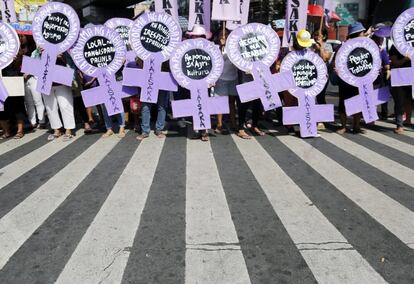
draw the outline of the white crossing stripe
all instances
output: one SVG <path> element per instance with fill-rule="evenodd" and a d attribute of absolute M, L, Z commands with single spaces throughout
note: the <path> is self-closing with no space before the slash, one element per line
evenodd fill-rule
<path fill-rule="evenodd" d="M 376 168 L 385 173 L 414 188 L 414 170 L 400 164 L 377 153 L 371 150 L 343 137 L 339 135 L 326 134 L 322 134 L 323 139 L 329 142 L 352 155 Z"/>
<path fill-rule="evenodd" d="M 357 176 L 304 141 L 294 137 L 277 137 L 297 155 L 334 186 L 386 228 L 409 247 L 414 249 L 414 213 Z M 342 141 L 338 141 L 334 144 L 343 147 Z M 372 161 L 375 163 L 381 163 L 381 159 Z M 331 136 L 339 137 L 339 135 L 333 135 Z"/>
<path fill-rule="evenodd" d="M 186 195 L 186 248 L 185 283 L 250 283 L 249 276 L 231 216 L 212 151 L 210 143 L 202 143 L 198 141 L 190 140 L 187 145 L 187 172 Z"/>
<path fill-rule="evenodd" d="M 60 139 L 50 142 L 43 146 L 28 154 L 16 161 L 0 169 L 0 190 L 7 185 L 19 177 L 32 169 L 48 159 L 52 156 L 60 151 L 83 136 L 85 134 L 80 133 L 70 140 L 65 142 Z"/>
<path fill-rule="evenodd" d="M 398 137 L 392 138 L 379 132 L 370 130 L 367 130 L 367 133 L 363 136 L 368 138 L 376 142 L 390 147 L 400 151 L 414 157 L 414 146 L 403 142 L 398 140 Z"/>
<path fill-rule="evenodd" d="M 278 165 L 255 139 L 249 140 L 242 140 L 233 134 L 233 139 L 252 172 L 271 203 L 275 211 L 314 275 L 318 283 L 386 283 L 383 279 L 349 243 L 345 238 L 326 218 L 315 206 L 311 206 L 312 202 Z"/>
<path fill-rule="evenodd" d="M 0 220 L 0 269 L 2 269 L 9 259 L 33 233 L 58 207 L 76 188 L 98 164 L 113 148 L 120 140 L 114 139 L 101 139 L 90 147 L 49 180 L 1 219 Z M 51 145 L 63 145 L 63 143 L 50 144 Z"/>
<path fill-rule="evenodd" d="M 121 283 L 123 274 L 125 269 L 139 224 L 140 220 L 155 173 L 165 140 L 151 137 L 143 140 L 134 154 L 103 205 L 75 250 L 58 279 L 56 283 Z"/>
<path fill-rule="evenodd" d="M 0 144 L 0 155 L 2 155 L 14 149 L 32 141 L 37 138 L 41 136 L 47 132 L 46 130 L 37 130 L 33 133 L 30 133 L 26 134 L 23 138 L 19 139 L 10 139 Z"/>

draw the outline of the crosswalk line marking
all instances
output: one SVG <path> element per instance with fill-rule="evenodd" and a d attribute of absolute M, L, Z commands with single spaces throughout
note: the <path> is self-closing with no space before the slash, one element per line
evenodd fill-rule
<path fill-rule="evenodd" d="M 399 137 L 392 138 L 388 136 L 375 131 L 369 130 L 367 130 L 367 132 L 364 136 L 378 143 L 385 145 L 409 155 L 414 157 L 414 148 L 413 146 L 403 142 L 402 142 L 396 139 Z"/>
<path fill-rule="evenodd" d="M 325 179 L 333 185 L 377 221 L 409 247 L 414 250 L 414 213 L 399 203 L 366 182 L 357 176 L 304 141 L 294 137 L 279 137 L 277 138 L 316 171 L 320 173 Z M 342 148 L 343 144 L 337 141 L 336 145 Z"/>
<path fill-rule="evenodd" d="M 0 220 L 0 269 L 2 269 L 9 259 L 33 233 L 59 206 L 94 168 L 111 150 L 121 140 L 113 139 L 101 139 L 90 147 L 47 182 L 12 210 Z"/>
<path fill-rule="evenodd" d="M 249 277 L 234 225 L 232 221 L 231 216 L 210 143 L 202 143 L 190 139 L 187 144 L 187 172 L 186 195 L 186 263 L 185 267 L 186 283 L 250 283 Z"/>
<path fill-rule="evenodd" d="M 395 130 L 395 125 L 381 121 L 377 121 L 376 120 L 375 125 L 379 125 L 378 126 L 390 129 L 391 133 L 392 132 L 394 128 Z M 403 128 L 406 130 L 403 135 L 413 138 L 414 138 L 414 131 L 412 129 L 405 127 Z"/>
<path fill-rule="evenodd" d="M 65 142 L 60 139 L 50 142 L 32 152 L 28 154 L 16 161 L 0 169 L 0 190 L 5 186 L 33 168 L 45 161 L 58 152 L 72 143 L 81 138 L 85 134 L 82 133 L 78 134 L 69 141 L 65 141 Z"/>
<path fill-rule="evenodd" d="M 400 164 L 377 153 L 373 151 L 339 135 L 328 133 L 330 134 L 322 134 L 322 138 L 334 145 L 336 145 L 343 150 L 374 167 L 387 174 L 410 186 L 410 187 L 414 187 L 414 170 Z"/>
<path fill-rule="evenodd" d="M 315 206 L 310 206 L 312 203 L 295 182 L 291 180 L 288 176 L 254 138 L 250 141 L 243 140 L 232 134 L 232 136 L 237 146 L 255 177 L 266 194 L 274 209 L 297 247 L 319 283 L 386 283 L 383 279 L 352 246 L 348 242 L 345 238 L 326 218 Z"/>
<path fill-rule="evenodd" d="M 25 135 L 23 138 L 19 139 L 10 139 L 0 144 L 0 155 L 2 155 L 21 146 L 30 142 L 43 135 L 48 131 L 45 130 L 37 130 L 33 133 L 30 133 Z"/>
<path fill-rule="evenodd" d="M 121 283 L 124 270 L 130 254 L 129 249 L 133 244 L 136 231 L 139 225 L 141 215 L 145 205 L 165 140 L 152 137 L 143 140 L 137 149 L 103 205 L 75 250 L 58 279 L 56 283 Z"/>

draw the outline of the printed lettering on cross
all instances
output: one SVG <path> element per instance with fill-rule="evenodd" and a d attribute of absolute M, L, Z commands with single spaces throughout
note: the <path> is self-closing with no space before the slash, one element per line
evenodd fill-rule
<path fill-rule="evenodd" d="M 280 49 L 280 42 L 279 38 L 273 29 L 266 25 L 255 23 L 251 23 L 232 31 L 227 40 L 226 47 L 226 51 L 231 62 L 242 71 L 253 74 L 254 81 L 242 84 L 237 86 L 237 90 L 241 101 L 244 102 L 260 99 L 266 112 L 270 110 L 283 106 L 277 93 L 292 88 L 296 85 L 293 78 L 293 73 L 289 71 L 276 74 L 271 74 L 270 67 L 277 59 Z"/>
<path fill-rule="evenodd" d="M 319 55 L 309 50 L 303 51 L 294 51 L 289 53 L 282 62 L 281 68 L 281 72 L 292 71 L 295 79 L 295 87 L 288 91 L 298 99 L 298 107 L 283 107 L 283 124 L 289 125 L 299 124 L 301 137 L 315 137 L 318 135 L 317 130 L 317 124 L 320 122 L 329 122 L 334 121 L 334 105 L 317 105 L 315 101 L 317 95 L 322 92 L 328 80 L 327 68 L 326 65 Z"/>
<path fill-rule="evenodd" d="M 394 44 L 398 51 L 403 55 L 411 58 L 411 67 L 400 68 L 396 68 L 391 70 L 391 85 L 395 87 L 404 86 L 412 86 L 412 97 L 414 100 L 414 8 L 410 8 L 404 12 L 398 17 L 393 26 L 392 32 Z"/>
<path fill-rule="evenodd" d="M 377 106 L 390 101 L 389 87 L 374 90 L 373 83 L 378 77 L 381 66 L 380 50 L 374 41 L 368 38 L 355 38 L 345 42 L 337 53 L 336 62 L 336 69 L 341 79 L 347 83 L 359 89 L 359 95 L 353 97 L 349 99 L 345 100 L 345 108 L 348 116 L 361 112 L 366 123 L 370 123 L 378 120 Z"/>
<path fill-rule="evenodd" d="M 223 71 L 224 62 L 221 52 L 217 46 L 208 40 L 202 39 L 193 39 L 183 41 L 179 47 L 174 52 L 170 61 L 171 70 L 174 77 L 181 86 L 191 91 L 191 99 L 184 100 L 172 101 L 173 118 L 189 117 L 193 117 L 193 124 L 194 130 L 205 130 L 211 128 L 211 121 L 210 116 L 216 114 L 225 114 L 229 113 L 229 108 L 228 97 L 209 97 L 208 92 L 208 88 L 214 85 L 221 75 Z"/>
<path fill-rule="evenodd" d="M 79 19 L 76 12 L 73 8 L 66 4 L 55 2 L 50 2 L 39 9 L 36 14 L 33 21 L 33 36 L 36 43 L 39 47 L 43 49 L 40 60 L 25 56 L 23 57 L 22 72 L 32 75 L 38 78 L 37 87 L 37 91 L 48 96 L 51 92 L 52 84 L 57 83 L 68 86 L 72 86 L 74 70 L 68 67 L 56 65 L 57 56 L 63 53 L 71 48 L 78 38 L 80 27 Z"/>
<path fill-rule="evenodd" d="M 20 43 L 19 38 L 15 29 L 10 25 L 4 22 L 0 22 L 0 71 L 8 66 L 12 63 L 14 59 L 17 55 L 20 47 Z M 5 101 L 9 95 L 3 82 L 3 77 L 2 79 L 0 75 L 0 111 L 4 111 L 4 105 Z"/>
<path fill-rule="evenodd" d="M 160 90 L 173 91 L 177 91 L 178 87 L 170 72 L 161 72 L 162 63 L 169 59 L 181 40 L 181 28 L 171 16 L 165 13 L 160 13 L 154 12 L 152 13 L 145 13 L 136 19 L 131 29 L 130 37 L 131 45 L 137 56 L 143 60 L 143 69 L 133 68 L 126 67 L 123 72 L 123 85 L 133 87 L 141 87 L 141 94 L 140 101 L 148 103 L 158 103 L 158 95 Z"/>
<path fill-rule="evenodd" d="M 71 51 L 72 58 L 77 67 L 86 75 L 97 78 L 99 83 L 99 87 L 82 91 L 82 96 L 85 106 L 88 107 L 104 104 L 110 116 L 124 112 L 122 98 L 131 96 L 123 91 L 121 82 L 117 81 L 115 76 L 116 72 L 122 68 L 125 60 L 127 50 L 124 41 L 121 37 L 118 32 L 105 26 L 94 26 L 82 30 L 79 36 L 77 43 Z"/>

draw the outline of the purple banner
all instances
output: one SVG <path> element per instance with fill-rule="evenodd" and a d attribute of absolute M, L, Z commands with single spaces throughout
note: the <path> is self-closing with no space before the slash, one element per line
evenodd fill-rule
<path fill-rule="evenodd" d="M 155 0 L 155 11 L 158 12 L 164 12 L 172 16 L 177 23 L 179 23 L 178 7 L 177 0 Z"/>
<path fill-rule="evenodd" d="M 210 32 L 210 28 L 211 24 L 210 22 L 211 18 L 211 0 L 190 0 L 189 13 L 189 17 L 188 30 L 192 32 L 194 25 L 198 25 L 204 27 L 206 31 L 206 32 Z"/>
<path fill-rule="evenodd" d="M 2 21 L 8 23 L 13 23 L 17 22 L 17 20 L 14 3 L 16 1 L 12 0 L 0 0 L 1 2 Z"/>
<path fill-rule="evenodd" d="M 286 21 L 283 40 L 283 47 L 293 46 L 293 38 L 296 37 L 297 32 L 303 29 L 306 29 L 307 17 L 308 4 L 308 0 L 288 0 L 287 2 L 286 17 Z"/>

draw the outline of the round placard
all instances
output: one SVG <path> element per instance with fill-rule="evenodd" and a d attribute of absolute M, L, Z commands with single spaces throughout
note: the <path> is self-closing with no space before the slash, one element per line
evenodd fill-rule
<path fill-rule="evenodd" d="M 251 23 L 238 28 L 230 33 L 226 45 L 226 52 L 231 62 L 241 70 L 246 71 L 251 71 L 255 63 L 260 63 L 270 67 L 274 63 L 278 56 L 280 49 L 280 40 L 275 31 L 269 26 L 257 23 Z"/>
<path fill-rule="evenodd" d="M 141 59 L 145 61 L 147 59 L 151 56 L 160 58 L 163 62 L 170 58 L 172 53 L 178 46 L 181 40 L 181 29 L 172 16 L 166 13 L 150 12 L 152 13 L 145 13 L 136 19 L 131 29 L 130 40 L 132 48 Z"/>
<path fill-rule="evenodd" d="M 205 39 L 192 39 L 183 41 L 174 51 L 170 60 L 170 66 L 172 74 L 178 83 L 187 89 L 191 83 L 198 83 L 203 82 L 208 85 L 212 85 L 218 80 L 222 73 L 224 63 L 222 55 L 219 48 L 213 43 Z"/>
<path fill-rule="evenodd" d="M 69 5 L 57 2 L 50 2 L 39 9 L 35 15 L 32 25 L 34 39 L 39 46 L 47 50 L 54 51 L 57 53 L 63 53 L 72 47 L 75 43 L 78 37 L 80 28 L 80 24 L 78 16 L 75 10 L 71 7 Z"/>
<path fill-rule="evenodd" d="M 14 59 L 18 53 L 20 47 L 20 43 L 19 38 L 15 29 L 10 25 L 4 22 L 0 22 L 0 69 L 3 69 L 12 63 Z"/>
<path fill-rule="evenodd" d="M 126 46 L 120 36 L 116 31 L 101 25 L 83 29 L 80 34 L 78 41 L 71 51 L 71 55 L 74 61 L 74 62 L 81 71 L 86 74 L 93 77 L 97 77 L 99 70 L 105 69 L 108 74 L 115 74 L 123 65 L 126 54 Z"/>
<path fill-rule="evenodd" d="M 294 93 L 301 89 L 308 95 L 312 96 L 316 96 L 321 93 L 324 88 L 326 84 L 328 79 L 327 72 L 327 68 L 325 63 L 319 55 L 309 50 L 303 51 L 297 51 L 291 52 L 286 56 L 282 62 L 281 67 L 281 72 L 293 72 L 295 83 L 297 87 L 289 91 L 292 93 Z"/>
<path fill-rule="evenodd" d="M 410 8 L 402 13 L 397 19 L 394 24 L 392 30 L 392 35 L 394 43 L 397 49 L 402 55 L 407 56 L 407 55 L 414 56 L 414 8 Z"/>
<path fill-rule="evenodd" d="M 367 82 L 374 82 L 378 77 L 381 66 L 380 50 L 376 43 L 372 40 L 368 38 L 361 38 L 363 37 L 349 40 L 344 43 L 338 52 L 335 63 L 336 63 L 336 69 L 341 79 L 350 85 L 357 86 Z"/>
<path fill-rule="evenodd" d="M 126 18 L 112 18 L 105 23 L 105 27 L 106 26 L 118 32 L 127 48 L 128 51 L 132 49 L 131 47 L 130 40 L 130 32 L 132 27 L 134 23 L 135 22 L 131 20 Z"/>

